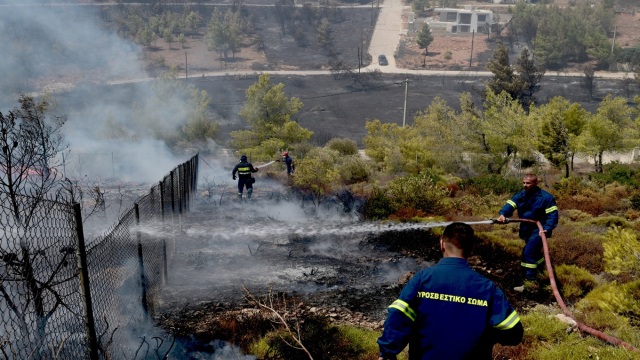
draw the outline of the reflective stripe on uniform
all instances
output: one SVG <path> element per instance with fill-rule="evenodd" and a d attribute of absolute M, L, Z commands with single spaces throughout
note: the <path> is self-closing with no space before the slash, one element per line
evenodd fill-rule
<path fill-rule="evenodd" d="M 513 328 L 520 320 L 519 316 L 516 311 L 513 311 L 506 319 L 499 324 L 493 327 L 499 330 L 507 330 Z"/>
<path fill-rule="evenodd" d="M 515 202 L 511 200 L 507 200 L 506 203 L 510 205 L 515 209 L 517 209 L 517 206 Z"/>
<path fill-rule="evenodd" d="M 554 206 L 547 208 L 545 211 L 546 214 L 548 214 L 554 211 L 558 211 L 558 207 L 557 206 Z"/>
<path fill-rule="evenodd" d="M 521 264 L 520 264 L 522 267 L 535 269 L 536 268 L 541 264 L 544 263 L 545 259 L 543 258 L 542 258 L 535 263 L 531 263 L 521 262 Z"/>
<path fill-rule="evenodd" d="M 237 170 L 239 174 L 244 175 L 252 173 L 250 167 L 239 167 Z"/>
<path fill-rule="evenodd" d="M 413 309 L 405 302 L 401 300 L 397 299 L 389 306 L 389 308 L 393 308 L 398 310 L 400 311 L 408 317 L 411 321 L 415 321 L 416 317 L 416 315 Z"/>

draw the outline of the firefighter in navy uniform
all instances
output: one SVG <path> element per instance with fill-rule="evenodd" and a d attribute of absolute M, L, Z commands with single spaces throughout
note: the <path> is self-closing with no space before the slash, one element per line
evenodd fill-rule
<path fill-rule="evenodd" d="M 452 223 L 446 227 L 440 240 L 440 248 L 444 256 L 436 265 L 422 270 L 413 276 L 404 287 L 398 299 L 390 305 L 382 335 L 377 341 L 380 349 L 380 360 L 396 359 L 396 355 L 409 345 L 409 360 L 417 360 L 492 359 L 493 344 L 514 345 L 521 343 L 524 331 L 518 315 L 506 298 L 502 290 L 492 282 L 471 269 L 466 259 L 469 255 L 475 238 L 473 230 L 469 225 L 462 223 Z"/>
<path fill-rule="evenodd" d="M 247 192 L 247 198 L 251 199 L 253 190 L 253 177 L 250 175 L 258 171 L 252 164 L 247 161 L 247 155 L 242 155 L 240 159 L 240 163 L 235 166 L 232 173 L 233 180 L 236 180 L 236 172 L 238 175 L 238 198 L 241 199 L 243 194 L 243 190 L 246 186 Z"/>
<path fill-rule="evenodd" d="M 533 174 L 526 174 L 523 179 L 523 190 L 517 193 L 503 206 L 499 212 L 498 222 L 505 222 L 507 217 L 509 217 L 517 210 L 519 218 L 539 221 L 542 225 L 544 230 L 543 232 L 546 238 L 550 238 L 553 230 L 558 224 L 558 209 L 554 196 L 538 187 L 538 183 L 537 176 Z M 535 280 L 539 270 L 543 269 L 544 265 L 543 245 L 541 235 L 537 224 L 522 222 L 519 229 L 519 237 L 525 241 L 525 246 L 522 253 L 521 266 L 523 273 L 524 280 Z"/>

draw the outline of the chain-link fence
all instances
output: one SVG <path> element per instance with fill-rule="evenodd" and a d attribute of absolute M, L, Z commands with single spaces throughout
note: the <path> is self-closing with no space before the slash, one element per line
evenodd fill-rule
<path fill-rule="evenodd" d="M 122 214 L 119 220 L 106 235 L 92 242 L 91 248 L 85 246 L 80 205 L 0 193 L 0 354 L 7 359 L 111 359 L 132 358 L 140 344 L 136 333 L 153 313 L 154 297 L 167 279 L 168 268 L 175 248 L 175 234 L 180 229 L 182 213 L 188 211 L 191 197 L 197 186 L 198 154 L 170 172 L 130 209 Z"/>

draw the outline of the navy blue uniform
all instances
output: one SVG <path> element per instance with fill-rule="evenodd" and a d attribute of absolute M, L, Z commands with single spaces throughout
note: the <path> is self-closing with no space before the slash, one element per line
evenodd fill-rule
<path fill-rule="evenodd" d="M 232 172 L 232 175 L 235 180 L 237 172 L 238 176 L 238 195 L 242 197 L 243 190 L 245 186 L 248 192 L 248 196 L 250 199 L 253 191 L 252 187 L 253 183 L 251 181 L 252 177 L 251 174 L 259 171 L 252 164 L 246 161 L 246 157 L 243 156 L 240 163 L 235 166 Z"/>
<path fill-rule="evenodd" d="M 286 163 L 287 173 L 289 175 L 294 172 L 294 170 L 293 159 L 287 155 L 284 157 L 285 165 Z"/>
<path fill-rule="evenodd" d="M 545 237 L 550 238 L 553 230 L 558 224 L 558 209 L 554 197 L 546 191 L 536 187 L 528 192 L 523 190 L 514 195 L 501 209 L 499 214 L 509 218 L 517 209 L 519 218 L 535 220 L 540 222 L 546 232 Z M 525 272 L 525 278 L 531 279 L 535 277 L 536 269 L 544 263 L 542 239 L 539 234 L 539 230 L 536 224 L 520 222 L 519 237 L 526 242 L 522 255 L 521 265 Z"/>
<path fill-rule="evenodd" d="M 514 345 L 521 342 L 523 331 L 518 314 L 509 303 L 504 294 L 494 283 L 472 270 L 465 259 L 456 257 L 445 257 L 434 266 L 421 270 L 404 287 L 399 297 L 389 308 L 389 313 L 384 325 L 383 335 L 378 339 L 381 357 L 390 358 L 399 353 L 409 343 L 409 360 L 437 359 L 491 359 L 493 345 L 497 342 L 506 345 Z"/>

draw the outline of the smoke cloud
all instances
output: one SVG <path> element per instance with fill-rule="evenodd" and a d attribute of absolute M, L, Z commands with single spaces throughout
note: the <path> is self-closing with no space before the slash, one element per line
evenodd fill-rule
<path fill-rule="evenodd" d="M 185 124 L 188 112 L 188 91 L 180 85 L 139 80 L 149 78 L 144 70 L 142 49 L 134 43 L 121 37 L 107 28 L 105 7 L 73 5 L 43 0 L 0 1 L 0 42 L 6 48 L 0 66 L 0 90 L 5 95 L 0 100 L 0 110 L 4 113 L 17 107 L 20 94 L 40 95 L 47 92 L 52 94 L 56 106 L 55 113 L 68 116 L 63 130 L 70 152 L 64 160 L 65 176 L 77 179 L 85 178 L 114 179 L 143 183 L 156 182 L 175 166 L 195 153 L 195 148 L 178 154 L 171 150 L 181 126 Z"/>

